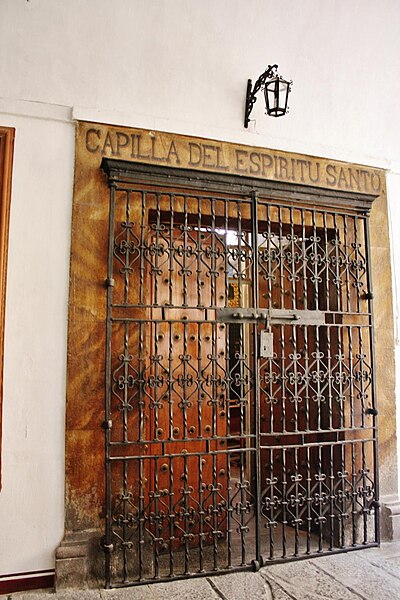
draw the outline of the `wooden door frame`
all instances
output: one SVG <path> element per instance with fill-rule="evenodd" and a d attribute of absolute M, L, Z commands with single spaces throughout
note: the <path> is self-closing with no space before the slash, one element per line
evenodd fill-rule
<path fill-rule="evenodd" d="M 0 492 L 2 485 L 2 471 L 1 467 L 2 445 L 2 414 L 3 392 L 3 374 L 4 352 L 5 308 L 6 298 L 7 264 L 8 252 L 9 230 L 13 162 L 14 151 L 15 129 L 10 127 L 0 127 Z"/>

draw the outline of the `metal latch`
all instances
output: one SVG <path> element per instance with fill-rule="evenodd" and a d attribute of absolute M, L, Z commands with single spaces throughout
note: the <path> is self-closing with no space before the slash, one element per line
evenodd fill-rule
<path fill-rule="evenodd" d="M 218 308 L 216 312 L 216 317 L 217 321 L 221 321 L 227 323 L 255 323 L 263 321 L 267 322 L 271 325 L 282 324 L 290 324 L 321 325 L 325 324 L 325 313 L 320 311 L 314 310 L 280 309 L 265 309 L 243 308 Z"/>
<path fill-rule="evenodd" d="M 268 328 L 260 332 L 260 358 L 273 358 L 273 334 L 270 329 L 270 326 Z"/>

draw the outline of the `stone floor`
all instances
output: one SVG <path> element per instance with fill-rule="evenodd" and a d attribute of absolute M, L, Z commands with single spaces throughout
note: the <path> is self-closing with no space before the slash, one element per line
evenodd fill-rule
<path fill-rule="evenodd" d="M 182 581 L 146 585 L 138 587 L 109 590 L 69 590 L 56 593 L 49 591 L 24 592 L 11 594 L 1 597 L 10 600 L 122 600 L 310 600 L 400 600 L 400 542 L 383 544 L 381 548 L 374 548 L 282 564 L 270 565 L 256 573 L 248 572 L 234 573 L 216 577 L 192 578 Z"/>

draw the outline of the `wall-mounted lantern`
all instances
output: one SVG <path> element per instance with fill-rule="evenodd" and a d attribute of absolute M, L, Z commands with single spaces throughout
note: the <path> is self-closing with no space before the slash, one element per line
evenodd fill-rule
<path fill-rule="evenodd" d="M 269 65 L 265 72 L 260 76 L 252 88 L 252 79 L 248 80 L 247 88 L 244 127 L 247 128 L 250 120 L 250 114 L 257 99 L 256 95 L 263 87 L 264 91 L 266 108 L 266 115 L 277 117 L 285 115 L 288 111 L 288 98 L 293 82 L 285 80 L 277 73 L 278 65 Z"/>

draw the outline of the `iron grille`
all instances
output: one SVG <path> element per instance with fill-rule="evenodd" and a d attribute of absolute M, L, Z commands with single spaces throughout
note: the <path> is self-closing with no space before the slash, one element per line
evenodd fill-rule
<path fill-rule="evenodd" d="M 112 587 L 259 567 L 265 563 L 377 545 L 379 532 L 376 472 L 376 409 L 374 404 L 371 289 L 368 261 L 368 212 L 301 203 L 293 195 L 277 201 L 267 193 L 191 181 L 171 182 L 162 177 L 144 177 L 131 167 L 117 169 L 111 160 L 104 164 L 110 179 L 110 227 L 108 272 L 106 428 L 106 586 Z M 267 331 L 269 349 L 260 349 L 261 331 Z"/>

